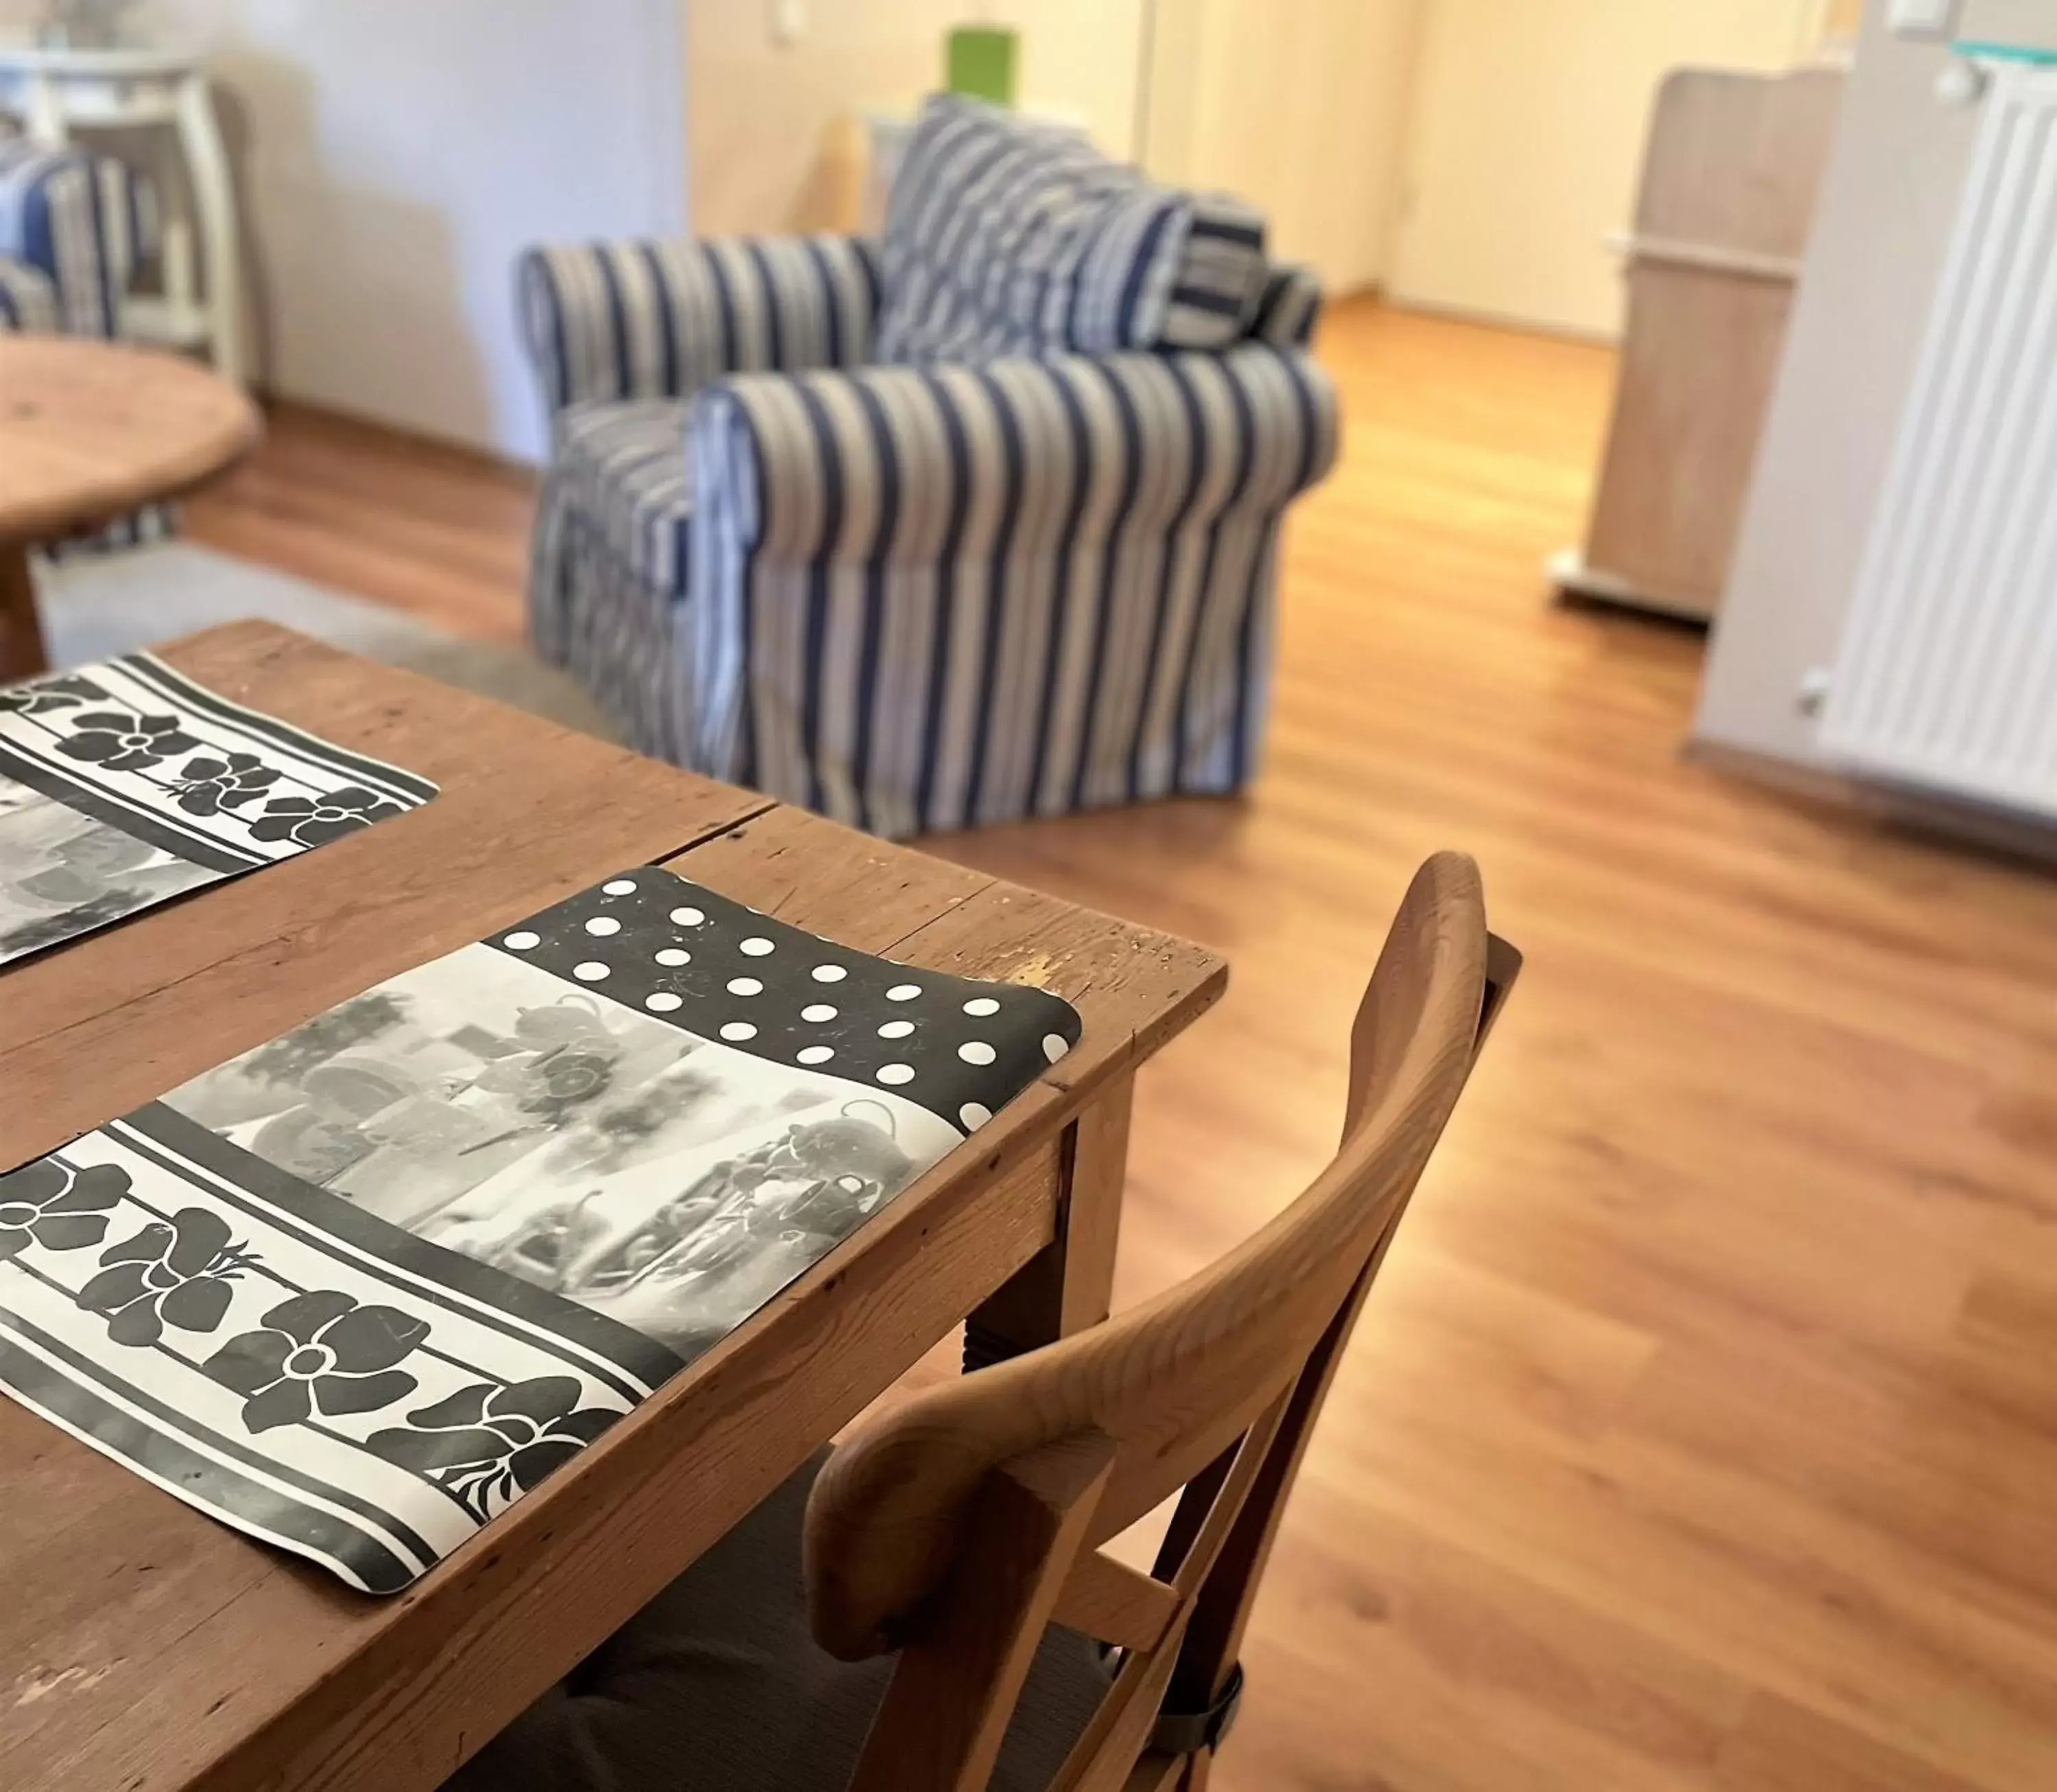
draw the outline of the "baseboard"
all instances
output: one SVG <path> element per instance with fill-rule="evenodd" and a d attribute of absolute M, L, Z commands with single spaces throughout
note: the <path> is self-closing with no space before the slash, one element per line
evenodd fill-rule
<path fill-rule="evenodd" d="M 1389 287 L 1382 288 L 1382 303 L 1395 311 L 1610 349 L 1619 349 L 1621 339 L 1619 330 L 1556 323 L 1481 307 L 1468 307 L 1412 296 Z"/>
<path fill-rule="evenodd" d="M 1824 767 L 1806 765 L 1692 735 L 1682 749 L 1682 758 L 1718 773 L 1765 786 L 1813 809 L 1867 821 L 1882 829 L 2047 867 L 2057 864 L 2057 825 L 2009 810 L 1907 787 L 1873 782 Z"/>
<path fill-rule="evenodd" d="M 414 457 L 429 454 L 447 463 L 476 468 L 500 478 L 513 477 L 532 485 L 541 475 L 538 465 L 471 442 L 397 425 L 387 421 L 326 402 L 314 402 L 277 390 L 275 387 L 253 386 L 251 390 L 268 414 L 287 413 L 378 443 Z"/>

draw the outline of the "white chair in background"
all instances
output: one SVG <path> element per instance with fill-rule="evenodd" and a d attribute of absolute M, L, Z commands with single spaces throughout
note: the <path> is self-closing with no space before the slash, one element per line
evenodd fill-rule
<path fill-rule="evenodd" d="M 18 114 L 30 139 L 53 148 L 68 144 L 73 127 L 169 129 L 174 135 L 187 178 L 163 224 L 161 295 L 129 294 L 123 299 L 118 335 L 205 353 L 216 370 L 240 386 L 245 381 L 240 267 L 235 192 L 206 77 L 194 53 L 150 48 L 87 49 L 0 46 L 0 108 Z"/>

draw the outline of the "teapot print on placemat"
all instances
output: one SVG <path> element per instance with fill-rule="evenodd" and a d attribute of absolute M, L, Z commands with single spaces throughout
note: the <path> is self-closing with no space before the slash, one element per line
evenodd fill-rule
<path fill-rule="evenodd" d="M 546 1005 L 518 1009 L 513 1031 L 524 1050 L 495 1061 L 478 1078 L 474 1087 L 509 1098 L 520 1112 L 553 1124 L 607 1091 L 626 1047 L 608 1028 L 599 1004 L 593 998 L 572 994 Z"/>
<path fill-rule="evenodd" d="M 833 1244 L 905 1183 L 914 1161 L 895 1141 L 894 1115 L 881 1102 L 859 1098 L 831 1118 L 791 1123 L 781 1135 L 716 1163 L 625 1237 L 590 1239 L 583 1250 L 564 1256 L 561 1287 L 581 1297 L 620 1293 L 647 1280 L 672 1283 L 716 1273 L 760 1248 L 764 1240 L 789 1234 Z M 865 1110 L 877 1110 L 879 1122 L 862 1117 Z"/>

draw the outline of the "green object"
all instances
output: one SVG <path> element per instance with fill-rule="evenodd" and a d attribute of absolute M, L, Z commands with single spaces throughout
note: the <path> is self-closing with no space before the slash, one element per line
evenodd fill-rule
<path fill-rule="evenodd" d="M 1013 30 L 1001 27 L 965 25 L 949 30 L 945 36 L 945 86 L 950 92 L 1012 107 L 1015 101 L 1019 36 Z"/>
<path fill-rule="evenodd" d="M 2045 66 L 2057 63 L 2057 49 L 2035 46 L 1973 40 L 1956 40 L 1950 46 L 1953 52 L 1961 57 L 1976 57 Z"/>

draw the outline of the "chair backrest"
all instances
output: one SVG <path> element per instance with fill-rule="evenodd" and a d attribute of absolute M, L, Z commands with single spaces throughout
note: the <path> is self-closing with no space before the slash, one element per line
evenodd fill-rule
<path fill-rule="evenodd" d="M 894 362 L 981 362 L 999 356 L 1177 348 L 1217 349 L 1248 334 L 1267 290 L 1262 217 L 1239 200 L 1167 188 L 1102 154 L 1080 133 L 955 96 L 937 96 L 927 102 L 890 191 L 883 241 L 877 358 Z"/>
<path fill-rule="evenodd" d="M 1394 922 L 1355 1019 L 1342 1144 L 1334 1160 L 1293 1205 L 1216 1264 L 1148 1302 L 1060 1343 L 929 1391 L 847 1438 L 820 1476 L 809 1509 L 805 1558 L 811 1623 L 822 1646 L 848 1659 L 901 1649 L 895 1678 L 853 1786 L 907 1792 L 984 1787 L 1028 1662 L 1048 1622 L 1060 1621 L 1127 1651 L 1108 1697 L 1056 1784 L 1062 1792 L 1126 1786 L 1171 1691 L 1174 1708 L 1201 1711 L 1222 1697 L 1284 1499 L 1357 1306 L 1469 1071 L 1488 1007 L 1490 942 L 1476 868 L 1468 857 L 1442 853 L 1420 868 Z M 1184 1489 L 1153 1576 L 1098 1554 L 1097 1545 Z"/>

